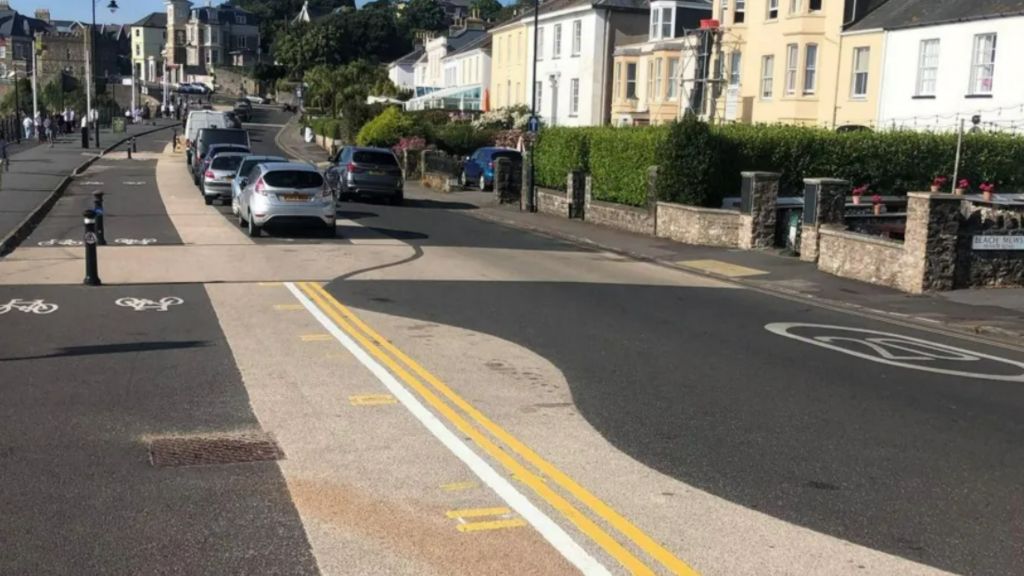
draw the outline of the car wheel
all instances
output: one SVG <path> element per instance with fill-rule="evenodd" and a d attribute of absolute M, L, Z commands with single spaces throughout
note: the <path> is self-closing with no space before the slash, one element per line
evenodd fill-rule
<path fill-rule="evenodd" d="M 236 211 L 237 224 L 239 228 L 243 228 L 246 226 L 246 222 L 242 215 L 241 211 Z"/>
<path fill-rule="evenodd" d="M 479 179 L 479 188 L 482 192 L 483 191 L 487 189 L 486 179 L 482 174 Z"/>
<path fill-rule="evenodd" d="M 402 204 L 404 200 L 404 195 L 401 191 L 391 197 L 390 202 L 393 205 L 397 206 Z"/>
<path fill-rule="evenodd" d="M 208 196 L 204 194 L 204 197 L 203 195 L 205 205 L 209 206 L 213 204 L 214 198 L 210 196 Z"/>
<path fill-rule="evenodd" d="M 325 226 L 323 231 L 326 238 L 335 238 L 337 235 L 337 227 L 336 223 L 332 223 Z"/>
<path fill-rule="evenodd" d="M 261 227 L 255 223 L 253 218 L 250 213 L 247 221 L 248 225 L 247 230 L 249 237 L 260 237 L 261 233 Z"/>
<path fill-rule="evenodd" d="M 459 179 L 459 183 L 460 187 L 465 188 L 468 186 L 466 175 L 464 171 L 463 170 L 460 174 Z"/>

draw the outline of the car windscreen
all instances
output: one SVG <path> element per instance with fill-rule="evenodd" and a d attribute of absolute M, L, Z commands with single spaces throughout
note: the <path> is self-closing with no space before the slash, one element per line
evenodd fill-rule
<path fill-rule="evenodd" d="M 292 170 L 282 170 L 278 171 L 272 171 L 265 174 L 263 180 L 270 186 L 277 188 L 291 188 L 295 189 L 318 188 L 323 186 L 323 178 L 319 173 L 310 171 Z"/>
<path fill-rule="evenodd" d="M 254 167 L 259 164 L 267 164 L 284 162 L 286 160 L 272 159 L 258 159 L 254 160 L 246 160 L 242 162 L 240 166 L 239 173 L 243 175 L 248 174 L 252 169 Z"/>
<path fill-rule="evenodd" d="M 240 156 L 228 156 L 222 155 L 215 158 L 212 163 L 211 168 L 215 170 L 224 171 L 230 171 L 235 172 L 239 167 L 244 157 Z"/>
<path fill-rule="evenodd" d="M 362 163 L 396 167 L 399 166 L 394 156 L 390 152 L 375 151 L 356 151 L 353 155 L 353 161 L 356 163 Z"/>
<path fill-rule="evenodd" d="M 491 155 L 491 160 L 495 161 L 500 158 L 508 158 L 514 160 L 518 160 L 522 158 L 519 152 L 510 150 L 496 150 Z"/>
<path fill-rule="evenodd" d="M 200 144 L 204 151 L 214 144 L 239 144 L 247 146 L 249 142 L 247 132 L 240 130 L 204 130 L 200 132 L 199 138 Z"/>

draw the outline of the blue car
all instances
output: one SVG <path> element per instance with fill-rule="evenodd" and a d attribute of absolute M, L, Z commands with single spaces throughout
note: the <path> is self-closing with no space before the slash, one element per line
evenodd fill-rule
<path fill-rule="evenodd" d="M 502 157 L 509 158 L 515 163 L 521 163 L 521 155 L 517 150 L 497 147 L 485 147 L 477 150 L 470 156 L 465 159 L 459 181 L 462 186 L 466 187 L 471 184 L 477 185 L 482 190 L 486 190 L 493 185 L 495 161 Z"/>

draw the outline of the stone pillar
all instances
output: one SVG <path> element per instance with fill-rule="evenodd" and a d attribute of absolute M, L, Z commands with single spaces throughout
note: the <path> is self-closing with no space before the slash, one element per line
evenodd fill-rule
<path fill-rule="evenodd" d="M 903 288 L 912 294 L 930 291 L 953 290 L 955 283 L 958 239 L 960 226 L 962 198 L 947 194 L 919 192 L 908 193 L 907 219 L 904 245 Z"/>
<path fill-rule="evenodd" d="M 584 179 L 584 218 L 590 211 L 590 206 L 592 202 L 593 179 L 591 175 L 587 174 Z"/>
<path fill-rule="evenodd" d="M 531 168 L 532 168 L 532 151 L 528 148 L 522 152 L 522 166 L 521 191 L 519 203 L 521 211 L 528 211 L 532 208 L 531 204 L 531 200 L 536 201 L 529 196 L 534 192 Z"/>
<path fill-rule="evenodd" d="M 657 190 L 658 166 L 649 166 L 647 170 L 646 207 L 651 216 L 653 224 L 653 235 L 657 237 L 657 211 L 658 201 Z"/>
<path fill-rule="evenodd" d="M 819 254 L 819 231 L 822 226 L 840 225 L 844 223 L 846 197 L 851 185 L 846 180 L 825 178 L 811 178 L 804 180 L 804 206 L 800 245 L 800 259 L 809 262 L 816 262 Z"/>
<path fill-rule="evenodd" d="M 569 218 L 580 219 L 584 219 L 585 215 L 586 191 L 586 173 L 581 170 L 575 170 L 568 173 L 567 180 L 566 198 L 569 208 Z"/>
<path fill-rule="evenodd" d="M 430 155 L 433 151 L 429 149 L 425 149 L 419 152 L 419 172 L 421 180 L 425 179 L 425 175 L 427 171 L 428 159 Z"/>
<path fill-rule="evenodd" d="M 513 161 L 509 158 L 500 157 L 495 161 L 494 176 L 494 191 L 499 203 L 510 203 L 519 202 L 521 194 L 520 185 L 520 178 Z"/>
<path fill-rule="evenodd" d="M 778 195 L 780 174 L 767 172 L 742 172 L 740 237 L 739 242 L 742 249 L 750 249 L 769 248 L 774 246 L 776 218 L 776 207 Z"/>

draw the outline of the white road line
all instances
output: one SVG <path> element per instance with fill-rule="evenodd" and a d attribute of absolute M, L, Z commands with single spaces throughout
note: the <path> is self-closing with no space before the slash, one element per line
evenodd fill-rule
<path fill-rule="evenodd" d="M 529 522 L 553 547 L 585 575 L 610 575 L 609 570 L 584 549 L 552 519 L 538 508 L 448 428 L 387 370 L 364 350 L 329 318 L 292 282 L 284 284 L 315 318 L 398 399 L 420 423 L 451 452 L 466 464 L 472 472 L 523 518 Z"/>

